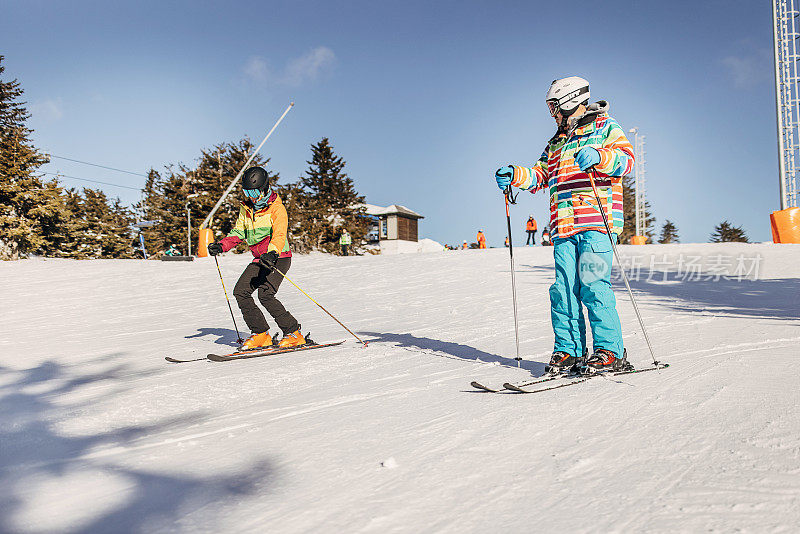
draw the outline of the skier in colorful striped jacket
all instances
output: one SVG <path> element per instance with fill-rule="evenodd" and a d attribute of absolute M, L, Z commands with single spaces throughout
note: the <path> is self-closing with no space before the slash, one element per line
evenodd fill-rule
<path fill-rule="evenodd" d="M 620 369 L 624 358 L 621 325 L 610 280 L 612 264 L 612 249 L 599 208 L 605 211 L 614 241 L 623 230 L 622 177 L 633 170 L 634 160 L 633 149 L 618 123 L 607 114 L 609 104 L 603 100 L 589 105 L 589 83 L 579 76 L 554 80 L 546 94 L 546 103 L 557 124 L 557 132 L 550 140 L 539 159 L 532 167 L 509 165 L 496 170 L 495 179 L 501 190 L 513 186 L 533 193 L 546 189 L 550 197 L 550 226 L 553 240 L 556 280 L 550 288 L 551 318 L 555 339 L 553 354 L 547 369 L 551 373 L 567 372 L 583 368 L 584 373 Z M 587 310 L 593 341 L 593 354 L 587 358 L 586 328 L 583 313 L 584 305 Z M 600 199 L 600 207 L 591 187 L 588 172 L 594 168 Z"/>

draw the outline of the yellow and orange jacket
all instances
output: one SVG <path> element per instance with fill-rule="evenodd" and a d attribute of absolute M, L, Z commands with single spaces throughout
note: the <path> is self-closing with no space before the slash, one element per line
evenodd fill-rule
<path fill-rule="evenodd" d="M 288 214 L 280 198 L 274 191 L 270 196 L 266 207 L 256 210 L 250 203 L 242 202 L 237 220 L 234 227 L 226 237 L 220 241 L 224 251 L 228 251 L 243 241 L 247 243 L 256 262 L 261 255 L 271 251 L 277 251 L 280 257 L 292 257 L 287 237 L 288 225 Z"/>
<path fill-rule="evenodd" d="M 606 214 L 612 232 L 618 234 L 623 230 L 623 206 L 622 177 L 632 171 L 634 163 L 634 150 L 619 124 L 607 114 L 608 103 L 602 100 L 589 106 L 586 114 L 580 118 L 575 129 L 566 133 L 558 132 L 548 143 L 538 161 L 531 167 L 513 165 L 512 185 L 532 193 L 547 189 L 550 197 L 550 225 L 553 239 L 567 237 L 588 230 L 606 232 L 588 176 L 575 164 L 574 157 L 581 148 L 588 146 L 597 149 L 601 159 L 596 166 L 596 183 L 602 207 Z"/>
<path fill-rule="evenodd" d="M 482 232 L 478 232 L 476 238 L 476 239 L 479 244 L 486 241 L 485 235 Z"/>
<path fill-rule="evenodd" d="M 526 231 L 529 232 L 535 232 L 537 229 L 537 225 L 536 220 L 532 218 L 527 221 L 526 227 Z"/>

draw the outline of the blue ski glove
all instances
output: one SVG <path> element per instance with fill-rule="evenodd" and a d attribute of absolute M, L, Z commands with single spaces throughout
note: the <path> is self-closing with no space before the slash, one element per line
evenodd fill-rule
<path fill-rule="evenodd" d="M 599 153 L 594 147 L 582 147 L 577 153 L 575 157 L 575 162 L 582 171 L 586 171 L 595 165 L 601 162 L 601 158 Z"/>
<path fill-rule="evenodd" d="M 511 183 L 513 178 L 514 171 L 513 166 L 505 166 L 498 169 L 495 174 L 496 181 L 498 186 L 501 190 L 505 190 Z"/>

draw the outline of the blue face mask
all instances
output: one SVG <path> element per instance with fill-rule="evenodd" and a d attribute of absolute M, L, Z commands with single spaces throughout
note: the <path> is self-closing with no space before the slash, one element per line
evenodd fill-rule
<path fill-rule="evenodd" d="M 249 198 L 255 201 L 257 199 L 261 196 L 262 192 L 261 190 L 257 189 L 243 189 L 245 195 Z"/>

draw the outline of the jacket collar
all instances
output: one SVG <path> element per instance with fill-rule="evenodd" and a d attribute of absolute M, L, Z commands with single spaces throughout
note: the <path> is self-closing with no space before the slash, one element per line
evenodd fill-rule
<path fill-rule="evenodd" d="M 279 201 L 278 194 L 271 190 L 271 193 L 267 200 L 267 202 L 265 206 L 259 209 L 256 209 L 253 203 L 247 200 L 241 201 L 241 205 L 248 211 L 255 213 L 261 212 L 267 210 L 274 202 Z"/>
<path fill-rule="evenodd" d="M 551 138 L 551 143 L 557 141 L 562 137 L 571 137 L 575 135 L 585 135 L 594 132 L 596 128 L 596 120 L 607 115 L 608 110 L 610 106 L 608 102 L 604 100 L 600 100 L 588 106 L 586 111 L 580 116 L 574 119 L 573 126 L 566 132 L 560 130 Z"/>

